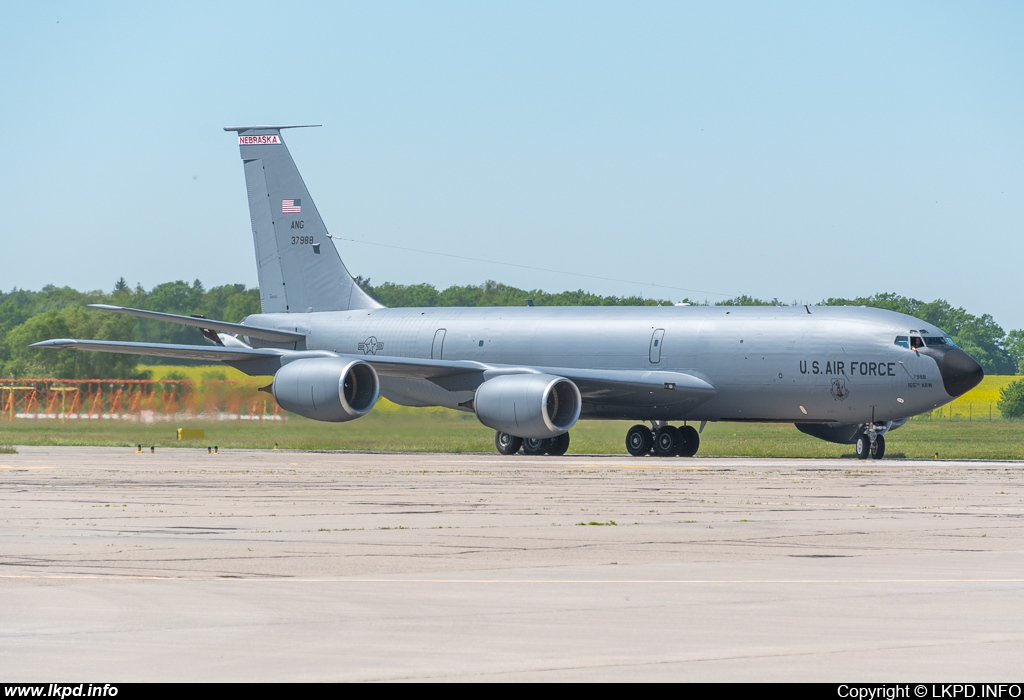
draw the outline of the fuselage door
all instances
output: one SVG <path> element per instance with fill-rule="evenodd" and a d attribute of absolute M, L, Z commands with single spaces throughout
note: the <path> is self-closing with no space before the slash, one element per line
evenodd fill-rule
<path fill-rule="evenodd" d="M 433 341 L 431 351 L 431 359 L 443 359 L 443 346 L 446 330 L 444 328 L 436 330 Z"/>
<path fill-rule="evenodd" d="M 661 359 L 663 340 L 665 331 L 662 329 L 657 329 L 653 332 L 650 346 L 649 357 L 651 363 L 655 364 L 659 363 Z"/>

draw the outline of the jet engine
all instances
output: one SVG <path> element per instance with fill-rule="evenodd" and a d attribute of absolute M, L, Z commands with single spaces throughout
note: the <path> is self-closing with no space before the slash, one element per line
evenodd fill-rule
<path fill-rule="evenodd" d="M 284 365 L 274 376 L 272 391 L 276 402 L 286 410 L 315 420 L 335 422 L 343 422 L 358 418 L 371 411 L 379 396 L 379 378 L 372 366 L 363 361 L 327 357 L 296 360 Z"/>
<path fill-rule="evenodd" d="M 480 422 L 487 426 L 516 437 L 531 438 L 549 438 L 559 436 L 572 428 L 580 416 L 582 402 L 579 390 L 573 382 L 565 378 L 542 374 L 518 374 L 495 377 L 486 381 L 478 387 L 474 401 L 474 410 Z"/>

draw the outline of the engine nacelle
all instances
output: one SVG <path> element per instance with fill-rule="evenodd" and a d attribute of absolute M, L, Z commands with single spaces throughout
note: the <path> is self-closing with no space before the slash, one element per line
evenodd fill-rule
<path fill-rule="evenodd" d="M 486 381 L 477 389 L 474 401 L 475 413 L 482 424 L 517 437 L 530 438 L 549 438 L 558 436 L 570 430 L 579 418 L 582 404 L 580 392 L 573 382 L 565 378 L 542 374 L 518 374 L 501 376 Z"/>
<path fill-rule="evenodd" d="M 377 373 L 371 365 L 362 361 L 326 357 L 295 360 L 285 365 L 275 374 L 272 386 L 273 395 L 278 404 L 286 410 L 315 420 L 335 422 L 349 421 L 363 416 L 373 408 L 379 396 L 379 381 Z"/>

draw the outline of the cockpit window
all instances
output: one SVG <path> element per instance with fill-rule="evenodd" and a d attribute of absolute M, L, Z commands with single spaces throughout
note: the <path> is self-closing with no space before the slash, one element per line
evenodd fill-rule
<path fill-rule="evenodd" d="M 919 336 L 911 336 L 910 341 L 911 347 L 916 350 L 916 349 L 924 347 L 924 343 L 923 339 Z"/>
<path fill-rule="evenodd" d="M 952 342 L 947 337 L 925 336 L 924 340 L 927 346 L 943 346 L 952 345 Z"/>
<path fill-rule="evenodd" d="M 910 347 L 909 343 L 908 336 L 897 336 L 894 342 L 897 345 L 909 349 Z"/>

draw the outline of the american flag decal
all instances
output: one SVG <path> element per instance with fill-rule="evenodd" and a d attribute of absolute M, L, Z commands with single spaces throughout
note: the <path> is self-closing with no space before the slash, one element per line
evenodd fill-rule
<path fill-rule="evenodd" d="M 301 213 L 301 199 L 284 199 L 282 202 L 282 214 L 296 214 Z"/>

